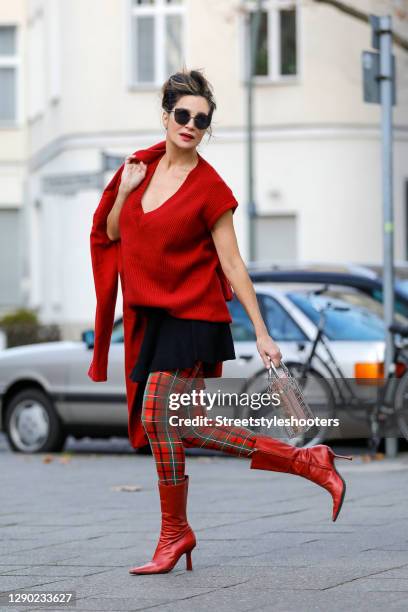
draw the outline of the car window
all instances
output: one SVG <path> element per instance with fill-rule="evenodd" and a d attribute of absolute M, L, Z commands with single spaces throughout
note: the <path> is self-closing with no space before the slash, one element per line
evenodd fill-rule
<path fill-rule="evenodd" d="M 116 321 L 113 327 L 111 338 L 111 343 L 123 343 L 124 341 L 123 319 L 119 319 L 121 320 Z"/>
<path fill-rule="evenodd" d="M 256 336 L 253 325 L 246 312 L 239 300 L 234 296 L 232 300 L 227 303 L 232 319 L 231 327 L 232 337 L 235 342 L 244 341 L 256 341 Z"/>
<path fill-rule="evenodd" d="M 402 279 L 396 279 L 395 282 L 396 287 L 408 298 L 408 279 L 404 279 L 406 278 Z"/>
<path fill-rule="evenodd" d="M 349 287 L 345 287 L 330 285 L 328 290 L 324 291 L 323 295 L 330 296 L 346 301 L 349 305 L 360 306 L 364 307 L 376 314 L 383 320 L 384 314 L 384 306 L 380 299 L 374 299 L 373 296 L 359 290 Z M 408 325 L 408 319 L 398 312 L 394 312 L 394 319 L 398 322 L 402 324 Z"/>
<path fill-rule="evenodd" d="M 399 322 L 407 324 L 408 312 L 408 305 L 404 301 L 394 294 L 394 316 Z M 383 307 L 383 291 L 380 289 L 374 289 L 371 294 L 373 298 L 379 302 Z M 396 286 L 403 290 L 403 286 L 401 287 L 399 283 L 396 283 Z M 401 320 L 403 316 L 404 320 Z"/>
<path fill-rule="evenodd" d="M 384 340 L 384 331 L 385 329 L 383 321 L 378 315 L 366 308 L 361 306 L 351 305 L 345 300 L 337 299 L 330 296 L 319 295 L 312 298 L 303 293 L 289 292 L 286 295 L 297 307 L 317 325 L 320 317 L 319 309 L 326 305 L 330 301 L 333 305 L 337 305 L 343 307 L 348 307 L 347 311 L 338 311 L 330 310 L 326 311 L 326 320 L 324 332 L 330 340 L 373 341 Z"/>
<path fill-rule="evenodd" d="M 260 295 L 259 297 L 263 306 L 265 317 L 265 321 L 269 334 L 274 340 L 281 341 L 302 341 L 307 340 L 306 335 L 283 307 L 283 306 L 270 296 L 266 295 Z"/>

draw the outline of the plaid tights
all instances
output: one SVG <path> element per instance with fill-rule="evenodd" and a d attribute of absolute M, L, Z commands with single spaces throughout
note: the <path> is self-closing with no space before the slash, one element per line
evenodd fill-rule
<path fill-rule="evenodd" d="M 151 446 L 160 482 L 166 484 L 176 484 L 184 480 L 185 472 L 185 454 L 184 447 L 202 447 L 219 450 L 233 455 L 249 457 L 255 448 L 255 436 L 248 428 L 208 425 L 197 426 L 169 425 L 169 417 L 174 416 L 186 418 L 193 418 L 199 416 L 209 416 L 208 412 L 204 406 L 186 405 L 175 410 L 169 409 L 170 393 L 187 393 L 193 388 L 204 388 L 202 362 L 197 360 L 193 367 L 184 369 L 151 372 L 147 380 L 143 398 L 142 417 L 142 422 Z"/>

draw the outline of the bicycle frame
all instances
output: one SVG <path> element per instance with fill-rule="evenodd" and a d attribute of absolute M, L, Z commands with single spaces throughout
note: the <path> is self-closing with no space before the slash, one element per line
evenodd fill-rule
<path fill-rule="evenodd" d="M 324 370 L 328 372 L 336 391 L 333 395 L 336 409 L 341 405 L 364 409 L 364 418 L 369 420 L 371 435 L 370 444 L 373 449 L 377 449 L 380 439 L 380 428 L 382 421 L 387 425 L 389 419 L 395 415 L 395 400 L 398 388 L 401 381 L 395 374 L 397 363 L 405 363 L 408 373 L 408 338 L 398 344 L 394 341 L 393 363 L 390 369 L 386 374 L 384 383 L 376 385 L 377 395 L 375 399 L 367 401 L 357 395 L 354 391 L 331 350 L 324 332 L 326 317 L 326 311 L 332 308 L 336 310 L 347 310 L 347 308 L 339 307 L 332 307 L 330 302 L 321 309 L 316 308 L 319 312 L 319 321 L 317 327 L 317 332 L 308 355 L 300 368 L 301 379 L 306 379 L 307 373 L 314 370 L 312 363 L 314 359 L 318 360 Z M 317 347 L 322 344 L 328 357 L 328 361 L 324 361 L 317 352 Z M 309 292 L 309 295 L 319 295 L 328 289 L 327 285 L 322 289 Z M 354 418 L 358 419 L 357 414 L 350 410 L 350 415 Z"/>
<path fill-rule="evenodd" d="M 335 387 L 337 393 L 342 403 L 351 403 L 359 401 L 357 397 L 337 361 L 331 350 L 324 332 L 326 318 L 325 313 L 330 307 L 330 305 L 319 310 L 319 321 L 317 327 L 317 332 L 312 344 L 309 355 L 303 364 L 301 371 L 301 377 L 305 378 L 307 372 L 313 369 L 312 362 L 314 358 L 320 363 L 323 369 L 327 371 Z M 329 359 L 329 363 L 323 360 L 317 353 L 317 348 L 319 344 L 323 345 Z M 340 379 L 349 394 L 347 397 L 343 392 L 342 386 L 338 383 Z M 318 292 L 314 291 L 308 294 L 322 293 L 323 290 L 318 290 Z M 345 310 L 345 308 L 335 307 L 332 309 L 341 310 Z M 339 403 L 334 393 L 333 395 L 336 403 Z"/>

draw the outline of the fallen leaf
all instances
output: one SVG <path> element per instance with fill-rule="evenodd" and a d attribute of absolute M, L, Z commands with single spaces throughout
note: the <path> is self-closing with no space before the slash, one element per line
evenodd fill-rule
<path fill-rule="evenodd" d="M 62 456 L 61 458 L 60 456 L 59 462 L 63 464 L 67 464 L 71 462 L 71 457 L 69 456 Z"/>
<path fill-rule="evenodd" d="M 118 485 L 112 487 L 112 490 L 116 492 L 124 491 L 127 492 L 137 492 L 142 490 L 142 487 L 138 485 Z"/>

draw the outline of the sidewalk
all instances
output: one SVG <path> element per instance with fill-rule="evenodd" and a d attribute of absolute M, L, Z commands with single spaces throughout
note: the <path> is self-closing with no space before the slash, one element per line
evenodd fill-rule
<path fill-rule="evenodd" d="M 337 461 L 337 466 L 347 481 L 348 489 L 342 512 L 336 524 L 331 522 L 331 498 L 327 492 L 307 480 L 290 475 L 250 470 L 248 460 L 218 457 L 187 457 L 190 480 L 189 516 L 199 544 L 192 554 L 194 571 L 186 573 L 184 557 L 170 574 L 155 576 L 131 576 L 127 569 L 150 559 L 156 543 L 159 527 L 159 504 L 153 460 L 148 456 L 124 455 L 55 455 L 25 456 L 1 452 L 1 481 L 0 534 L 2 553 L 0 560 L 0 591 L 23 589 L 27 591 L 76 591 L 77 603 L 66 610 L 107 610 L 111 611 L 152 610 L 159 612 L 223 611 L 339 611 L 406 610 L 408 593 L 408 457 L 365 464 L 358 457 L 353 463 Z M 142 490 L 130 492 L 114 489 L 121 485 L 136 485 Z M 2 606 L 2 610 L 32 610 L 36 607 Z"/>

